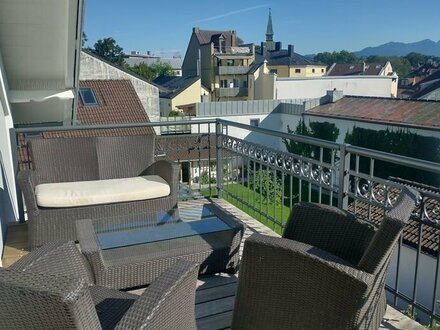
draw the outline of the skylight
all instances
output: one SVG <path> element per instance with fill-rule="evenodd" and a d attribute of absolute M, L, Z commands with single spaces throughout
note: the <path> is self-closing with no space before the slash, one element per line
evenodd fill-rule
<path fill-rule="evenodd" d="M 85 88 L 79 88 L 79 93 L 84 106 L 87 106 L 98 105 L 98 103 L 92 89 L 88 87 L 83 87 Z"/>

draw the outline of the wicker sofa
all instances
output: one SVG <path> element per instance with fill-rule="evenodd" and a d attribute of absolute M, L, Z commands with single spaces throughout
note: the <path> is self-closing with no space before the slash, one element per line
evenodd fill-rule
<path fill-rule="evenodd" d="M 155 136 L 151 134 L 140 136 L 110 137 L 49 139 L 36 138 L 29 140 L 30 155 L 32 162 L 33 170 L 20 171 L 18 175 L 18 181 L 24 196 L 29 222 L 29 245 L 32 249 L 54 240 L 77 240 L 74 220 L 87 218 L 91 219 L 160 210 L 168 210 L 177 205 L 179 164 L 164 160 L 154 162 Z M 169 186 L 169 195 L 157 198 L 66 207 L 55 207 L 39 206 L 36 195 L 36 187 L 41 184 L 52 183 L 85 183 L 100 180 L 120 182 L 116 179 L 133 178 L 150 175 L 161 177 Z"/>
<path fill-rule="evenodd" d="M 196 329 L 195 314 L 194 310 L 198 268 L 198 264 L 184 260 L 179 260 L 165 271 L 140 296 L 95 285 L 88 263 L 76 247 L 73 241 L 66 242 L 53 242 L 33 251 L 6 269 L 0 267 L 0 329 L 7 329 L 159 329 Z"/>
<path fill-rule="evenodd" d="M 234 311 L 232 329 L 315 329 L 378 329 L 385 313 L 386 303 L 384 286 L 386 272 L 395 244 L 414 208 L 418 196 L 417 192 L 405 187 L 392 209 L 387 211 L 378 229 L 346 212 L 336 208 L 312 203 L 301 203 L 294 205 L 282 238 L 254 234 L 245 241 Z"/>

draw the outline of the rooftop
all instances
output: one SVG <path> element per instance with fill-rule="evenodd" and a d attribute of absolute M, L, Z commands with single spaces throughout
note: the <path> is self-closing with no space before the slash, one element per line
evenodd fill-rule
<path fill-rule="evenodd" d="M 356 75 L 379 75 L 385 67 L 386 63 L 365 63 L 343 64 L 335 63 L 329 70 L 327 73 L 328 76 L 335 76 Z"/>
<path fill-rule="evenodd" d="M 321 105 L 306 111 L 306 114 L 311 115 L 326 116 L 326 117 L 360 121 L 375 122 L 383 124 L 398 125 L 408 127 L 439 130 L 440 126 L 440 102 L 436 101 L 414 100 L 390 98 L 369 97 L 345 96 L 334 103 Z"/>

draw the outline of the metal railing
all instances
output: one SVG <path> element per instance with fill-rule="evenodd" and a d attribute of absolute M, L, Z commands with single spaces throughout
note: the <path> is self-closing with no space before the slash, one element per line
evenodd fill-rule
<path fill-rule="evenodd" d="M 248 94 L 248 88 L 244 87 L 233 87 L 229 88 L 220 88 L 216 89 L 217 95 L 220 97 L 236 97 L 247 96 Z"/>
<path fill-rule="evenodd" d="M 336 206 L 352 212 L 377 226 L 386 209 L 390 207 L 402 184 L 411 185 L 421 193 L 421 199 L 400 240 L 392 261 L 386 285 L 389 302 L 426 324 L 434 325 L 440 318 L 440 310 L 436 303 L 439 299 L 440 239 L 440 190 L 431 185 L 440 185 L 440 164 L 318 139 L 280 132 L 219 119 L 212 120 L 148 123 L 121 125 L 60 127 L 16 129 L 17 147 L 20 151 L 23 165 L 30 166 L 32 161 L 22 156 L 27 153 L 26 140 L 37 134 L 44 135 L 50 132 L 106 130 L 119 129 L 119 130 L 150 127 L 178 126 L 185 127 L 187 134 L 156 136 L 156 157 L 174 160 L 181 163 L 182 199 L 217 196 L 230 202 L 279 233 L 283 230 L 293 204 L 299 201 L 307 201 Z M 396 168 L 410 169 L 414 174 L 409 178 L 394 178 L 390 174 L 396 173 Z"/>
<path fill-rule="evenodd" d="M 427 184 L 440 184 L 440 164 L 367 149 L 349 145 L 341 144 L 260 128 L 223 120 L 217 120 L 217 129 L 218 159 L 222 159 L 222 168 L 217 171 L 217 188 L 221 196 L 279 233 L 284 229 L 292 205 L 300 200 L 336 206 L 349 211 L 378 227 L 384 213 L 393 203 L 403 184 L 411 186 L 420 192 L 421 199 L 404 231 L 394 255 L 386 285 L 389 302 L 424 323 L 434 325 L 440 318 L 440 310 L 437 305 L 440 295 L 438 286 L 440 263 L 440 190 Z M 424 182 L 392 177 L 399 168 L 411 169 L 412 178 L 422 178 Z"/>

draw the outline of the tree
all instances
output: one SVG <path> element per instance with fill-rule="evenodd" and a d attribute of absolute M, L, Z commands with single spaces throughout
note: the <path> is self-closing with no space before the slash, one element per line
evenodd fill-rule
<path fill-rule="evenodd" d="M 423 64 L 427 61 L 428 57 L 428 56 L 418 53 L 414 52 L 410 52 L 412 53 L 407 54 L 404 58 L 409 61 L 409 62 L 413 68 L 417 68 L 419 66 Z"/>
<path fill-rule="evenodd" d="M 149 80 L 153 80 L 160 76 L 175 76 L 175 73 L 172 67 L 169 63 L 161 62 L 157 62 L 157 63 L 150 65 L 143 63 L 138 64 L 128 68 L 139 75 Z"/>
<path fill-rule="evenodd" d="M 267 197 L 272 200 L 276 201 L 280 201 L 282 196 L 282 186 L 281 179 L 271 170 L 265 169 L 261 169 L 257 171 L 256 170 L 254 180 L 250 180 L 249 185 L 250 189 L 252 189 L 261 194 L 262 197 L 265 198 Z"/>
<path fill-rule="evenodd" d="M 335 51 L 331 53 L 329 52 L 318 53 L 314 58 L 315 61 L 326 64 L 329 68 L 333 63 L 338 63 L 342 64 L 349 63 L 357 63 L 360 61 L 359 60 L 354 53 L 345 50 L 341 50 L 343 51 L 337 52 Z"/>
<path fill-rule="evenodd" d="M 294 131 L 290 129 L 290 126 L 287 127 L 289 134 L 293 134 L 312 137 L 329 141 L 335 142 L 339 135 L 339 129 L 333 123 L 325 122 L 310 122 L 308 127 L 302 119 L 301 119 Z M 305 143 L 297 142 L 293 140 L 283 139 L 283 141 L 288 151 L 295 154 L 318 159 L 320 158 L 320 147 Z M 331 150 L 324 148 L 323 153 L 323 161 L 327 162 L 331 162 Z"/>
<path fill-rule="evenodd" d="M 85 32 L 83 30 L 82 34 L 81 47 L 84 48 L 85 44 L 88 40 L 88 38 Z"/>
<path fill-rule="evenodd" d="M 107 37 L 109 38 L 100 39 L 94 44 L 94 48 L 92 51 L 97 55 L 111 62 L 120 66 L 124 65 L 124 57 L 123 48 L 119 46 L 116 42 L 112 37 Z"/>

